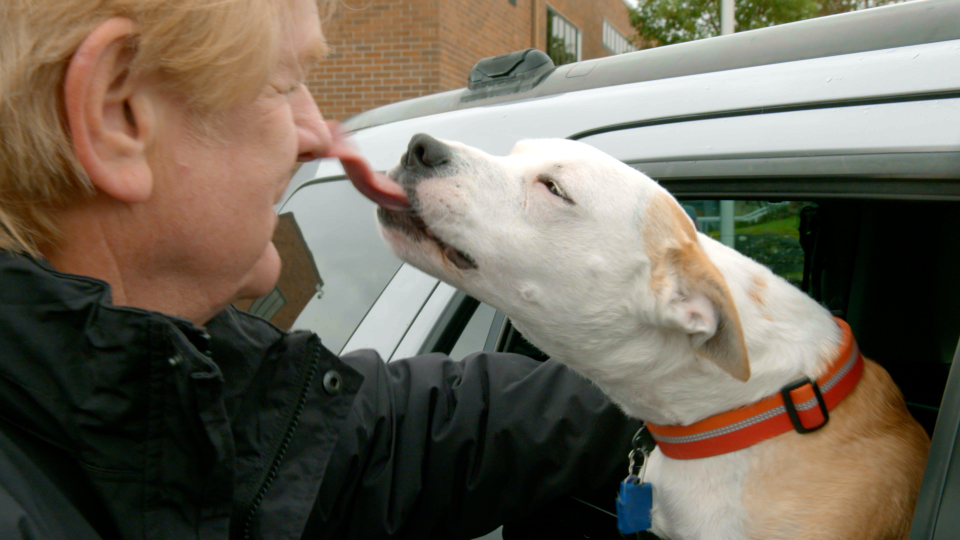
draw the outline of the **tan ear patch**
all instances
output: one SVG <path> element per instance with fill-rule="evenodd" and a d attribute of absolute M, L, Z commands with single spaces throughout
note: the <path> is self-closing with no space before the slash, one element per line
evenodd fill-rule
<path fill-rule="evenodd" d="M 714 335 L 698 348 L 699 353 L 739 380 L 746 381 L 750 375 L 747 351 L 738 314 L 725 280 L 722 275 L 700 246 L 695 229 L 690 219 L 676 201 L 667 192 L 657 194 L 650 202 L 645 216 L 647 223 L 644 229 L 644 237 L 651 264 L 650 286 L 656 293 L 669 285 L 671 280 L 676 280 L 676 289 L 682 294 L 700 293 L 710 300 L 716 310 L 717 318 L 717 329 Z"/>
<path fill-rule="evenodd" d="M 696 243 L 696 231 L 690 219 L 675 200 L 664 192 L 659 192 L 649 201 L 645 216 L 645 222 L 643 236 L 651 263 L 650 287 L 655 291 L 661 290 L 666 286 L 670 268 L 666 261 L 667 251 L 671 246 L 678 247 L 691 243 Z"/>

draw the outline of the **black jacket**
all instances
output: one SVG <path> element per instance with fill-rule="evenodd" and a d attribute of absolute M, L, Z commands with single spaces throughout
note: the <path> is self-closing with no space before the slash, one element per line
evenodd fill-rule
<path fill-rule="evenodd" d="M 481 353 L 458 362 L 437 354 L 386 364 L 371 350 L 335 357 L 310 332 L 285 333 L 259 319 L 229 308 L 201 329 L 183 320 L 143 310 L 111 306 L 108 285 L 97 280 L 59 273 L 26 257 L 0 253 L 0 539 L 122 539 L 472 538 L 532 512 L 568 493 L 588 494 L 602 487 L 612 499 L 635 426 L 583 379 L 552 362 L 540 364 L 518 355 Z"/>

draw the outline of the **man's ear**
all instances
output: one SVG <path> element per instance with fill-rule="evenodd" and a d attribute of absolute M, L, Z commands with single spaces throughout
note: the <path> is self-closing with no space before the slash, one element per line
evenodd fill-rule
<path fill-rule="evenodd" d="M 131 44 L 138 31 L 135 22 L 124 18 L 112 18 L 100 24 L 86 37 L 70 61 L 66 71 L 64 85 L 65 110 L 75 154 L 90 180 L 96 188 L 114 198 L 127 203 L 138 203 L 147 199 L 152 191 L 153 177 L 147 161 L 147 148 L 154 126 L 152 105 L 142 86 L 130 77 L 130 62 L 133 55 Z"/>
<path fill-rule="evenodd" d="M 681 330 L 688 334 L 695 350 L 734 377 L 742 381 L 749 380 L 750 374 L 747 351 L 737 311 L 723 277 L 697 244 L 688 243 L 681 246 L 668 248 L 662 261 L 666 266 L 665 270 L 674 282 L 669 285 L 670 295 L 664 310 L 664 318 L 667 325 Z"/>

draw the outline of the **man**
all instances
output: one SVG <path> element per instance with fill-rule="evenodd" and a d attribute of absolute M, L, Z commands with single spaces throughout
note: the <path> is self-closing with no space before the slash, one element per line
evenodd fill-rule
<path fill-rule="evenodd" d="M 302 82 L 310 64 L 324 52 L 319 9 L 312 0 L 6 0 L 0 6 L 0 429 L 0 539 L 55 538 L 473 538 L 565 495 L 614 488 L 605 482 L 623 469 L 633 426 L 586 382 L 551 362 L 541 365 L 516 355 L 475 355 L 460 363 L 436 355 L 386 365 L 370 350 L 337 359 L 310 333 L 283 334 L 267 323 L 229 307 L 236 299 L 262 296 L 273 288 L 281 263 L 270 239 L 277 220 L 273 208 L 298 161 L 339 156 L 361 190 L 389 205 L 393 188 L 369 168 L 324 121 Z"/>

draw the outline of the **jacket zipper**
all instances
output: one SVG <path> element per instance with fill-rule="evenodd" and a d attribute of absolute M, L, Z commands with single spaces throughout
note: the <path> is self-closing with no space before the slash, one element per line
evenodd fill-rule
<path fill-rule="evenodd" d="M 270 487 L 279 474 L 279 469 L 294 435 L 299 425 L 301 416 L 304 409 L 313 380 L 319 370 L 320 362 L 320 347 L 314 343 L 314 360 L 307 373 L 291 420 L 277 452 L 265 478 L 252 501 L 243 521 L 242 536 L 243 540 L 250 540 L 251 529 L 257 511 Z"/>

